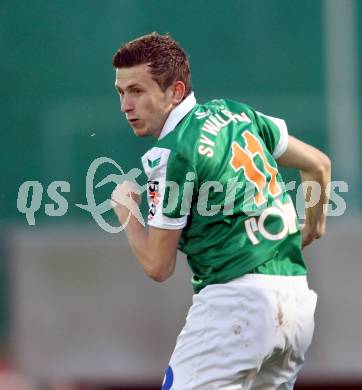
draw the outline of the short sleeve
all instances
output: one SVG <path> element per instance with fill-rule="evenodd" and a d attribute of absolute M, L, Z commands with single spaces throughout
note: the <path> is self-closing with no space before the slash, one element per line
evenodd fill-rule
<path fill-rule="evenodd" d="M 188 196 L 187 189 L 192 190 L 192 186 L 195 175 L 192 171 L 187 161 L 176 153 L 168 149 L 164 148 L 154 147 L 142 157 L 142 163 L 146 174 L 148 178 L 147 189 L 147 195 L 149 208 L 148 219 L 148 225 L 159 228 L 175 230 L 182 229 L 186 226 L 191 203 L 191 199 L 192 195 Z M 185 192 L 185 184 L 188 184 Z"/>
<path fill-rule="evenodd" d="M 279 158 L 285 151 L 287 147 L 288 143 L 288 133 L 287 126 L 284 120 L 277 118 L 265 115 L 259 112 L 254 111 L 254 115 L 256 124 L 260 135 L 264 141 L 266 146 L 275 159 Z"/>

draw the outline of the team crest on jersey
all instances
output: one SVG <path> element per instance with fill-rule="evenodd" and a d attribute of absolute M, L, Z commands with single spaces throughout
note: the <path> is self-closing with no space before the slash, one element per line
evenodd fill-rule
<path fill-rule="evenodd" d="M 160 157 L 153 160 L 147 159 L 148 165 L 151 169 L 155 168 L 156 167 L 160 164 L 161 158 L 162 157 Z"/>
<path fill-rule="evenodd" d="M 156 212 L 156 208 L 160 201 L 159 182 L 160 181 L 150 180 L 152 181 L 148 181 L 148 193 L 150 200 L 151 205 L 149 211 L 148 220 L 150 220 L 155 216 Z"/>

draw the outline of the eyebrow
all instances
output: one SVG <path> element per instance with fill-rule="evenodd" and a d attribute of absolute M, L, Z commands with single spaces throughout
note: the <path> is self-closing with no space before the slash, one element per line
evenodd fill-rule
<path fill-rule="evenodd" d="M 135 88 L 141 88 L 141 86 L 139 84 L 135 83 L 133 84 L 132 84 L 126 87 L 126 90 L 129 90 Z M 118 92 L 122 92 L 122 89 L 116 84 L 115 83 L 115 87 Z"/>

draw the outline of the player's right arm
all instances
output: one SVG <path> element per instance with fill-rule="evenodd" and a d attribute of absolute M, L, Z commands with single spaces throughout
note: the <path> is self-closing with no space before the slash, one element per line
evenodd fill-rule
<path fill-rule="evenodd" d="M 301 176 L 302 182 L 311 181 L 318 183 L 321 190 L 321 194 L 318 202 L 313 206 L 306 209 L 306 218 L 305 223 L 302 228 L 302 247 L 307 246 L 315 239 L 320 238 L 325 232 L 326 220 L 325 207 L 328 203 L 329 198 L 328 185 L 331 179 L 331 161 L 326 155 L 317 149 L 289 135 L 288 140 L 288 145 L 285 151 L 277 160 L 278 164 L 285 167 L 299 169 Z"/>
<path fill-rule="evenodd" d="M 171 276 L 175 268 L 177 249 L 182 231 L 181 229 L 161 229 L 153 227 L 146 229 L 137 217 L 138 213 L 140 215 L 139 207 L 141 199 L 137 188 L 132 182 L 127 181 L 117 185 L 112 194 L 112 205 L 117 216 L 120 222 L 123 227 L 133 253 L 143 268 L 146 274 L 154 280 L 160 282 L 164 281 Z"/>

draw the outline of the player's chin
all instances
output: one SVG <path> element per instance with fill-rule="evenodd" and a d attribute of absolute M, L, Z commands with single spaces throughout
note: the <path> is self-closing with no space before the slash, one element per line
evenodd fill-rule
<path fill-rule="evenodd" d="M 150 135 L 146 128 L 142 127 L 132 126 L 134 133 L 137 137 L 146 137 Z"/>
<path fill-rule="evenodd" d="M 138 137 L 147 137 L 148 135 L 148 134 L 144 132 L 139 130 L 133 129 L 134 130 L 134 134 Z"/>

